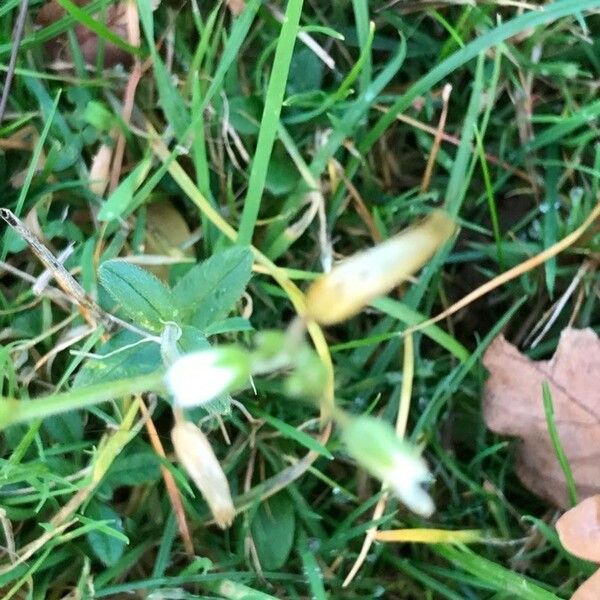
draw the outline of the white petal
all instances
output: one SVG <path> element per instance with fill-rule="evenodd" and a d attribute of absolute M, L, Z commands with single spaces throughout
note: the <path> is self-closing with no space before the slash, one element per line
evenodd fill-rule
<path fill-rule="evenodd" d="M 390 486 L 393 492 L 411 511 L 424 517 L 429 517 L 433 514 L 435 507 L 432 499 L 426 491 L 417 483 L 410 485 L 403 483 L 400 485 L 394 485 L 390 481 Z"/>
<path fill-rule="evenodd" d="M 221 355 L 218 350 L 206 350 L 188 354 L 181 357 L 169 368 L 165 377 L 166 385 L 174 397 L 175 404 L 180 407 L 188 407 L 201 405 L 213 399 L 226 391 L 237 379 L 238 373 L 229 366 L 219 366 Z"/>
<path fill-rule="evenodd" d="M 427 492 L 421 486 L 431 481 L 431 476 L 425 462 L 421 457 L 408 455 L 404 453 L 396 453 L 394 460 L 394 467 L 382 477 L 393 492 L 409 509 L 418 514 L 425 517 L 431 516 L 435 509 L 433 501 Z"/>

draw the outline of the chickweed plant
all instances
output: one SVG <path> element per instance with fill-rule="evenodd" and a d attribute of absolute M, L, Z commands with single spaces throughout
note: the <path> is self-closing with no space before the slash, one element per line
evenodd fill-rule
<path fill-rule="evenodd" d="M 597 231 L 600 152 L 597 142 L 600 0 L 433 2 L 343 0 L 327 4 L 303 2 L 149 0 L 5 0 L 0 6 L 0 70 L 7 76 L 0 88 L 0 334 L 0 598 L 21 598 L 434 599 L 564 599 L 596 568 L 564 551 L 552 526 L 558 512 L 526 491 L 515 476 L 512 441 L 487 432 L 479 405 L 485 374 L 480 357 L 501 331 L 520 345 L 546 322 L 545 338 L 527 353 L 534 359 L 551 356 L 562 327 L 598 327 Z"/>

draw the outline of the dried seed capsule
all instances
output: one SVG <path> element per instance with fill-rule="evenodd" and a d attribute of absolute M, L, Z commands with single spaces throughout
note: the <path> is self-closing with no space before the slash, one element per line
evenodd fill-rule
<path fill-rule="evenodd" d="M 377 246 L 351 256 L 333 268 L 331 272 L 317 279 L 309 288 L 306 299 L 308 316 L 319 323 L 326 325 L 334 324 L 353 316 L 374 299 L 389 292 L 398 284 L 420 268 L 432 257 L 436 250 L 450 238 L 456 229 L 456 224 L 445 212 L 437 210 L 420 223 L 402 232 Z"/>
<path fill-rule="evenodd" d="M 208 505 L 218 526 L 224 529 L 229 527 L 232 523 L 235 515 L 235 511 L 227 479 L 217 458 L 207 438 L 197 426 L 187 421 L 178 421 L 171 432 L 172 441 L 177 458 L 202 494 Z"/>

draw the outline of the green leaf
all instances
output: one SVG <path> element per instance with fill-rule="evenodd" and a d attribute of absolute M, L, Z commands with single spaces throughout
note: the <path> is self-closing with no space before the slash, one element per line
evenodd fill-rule
<path fill-rule="evenodd" d="M 44 428 L 54 442 L 61 444 L 66 444 L 82 440 L 84 432 L 84 428 L 82 416 L 79 411 L 73 411 L 60 415 L 54 416 L 44 420 L 43 425 Z"/>
<path fill-rule="evenodd" d="M 123 331 L 116 334 L 100 348 L 98 355 L 106 355 L 106 358 L 92 358 L 88 359 L 75 378 L 74 387 L 81 387 L 109 382 L 152 373 L 162 367 L 162 361 L 159 344 L 151 342 L 140 343 L 141 338 L 129 331 Z"/>
<path fill-rule="evenodd" d="M 282 153 L 274 153 L 271 158 L 265 183 L 265 188 L 272 194 L 276 196 L 282 196 L 291 193 L 297 185 L 300 177 L 297 169 L 291 159 Z"/>
<path fill-rule="evenodd" d="M 259 131 L 259 126 L 261 115 L 262 106 L 260 98 L 256 96 L 245 97 L 241 96 L 237 96 L 228 99 L 227 106 L 229 121 L 231 125 L 239 134 L 256 136 Z M 220 97 L 215 97 L 215 108 L 220 118 L 225 118 L 225 104 Z"/>
<path fill-rule="evenodd" d="M 220 321 L 217 321 L 205 328 L 204 333 L 207 337 L 219 334 L 244 331 L 255 331 L 249 320 L 242 317 L 231 317 Z"/>
<path fill-rule="evenodd" d="M 210 344 L 206 338 L 205 334 L 201 330 L 189 325 L 185 325 L 181 327 L 181 334 L 176 344 L 177 345 L 177 349 L 181 354 L 185 354 L 209 348 Z"/>
<path fill-rule="evenodd" d="M 294 508 L 286 492 L 282 492 L 262 503 L 252 521 L 251 528 L 253 538 L 261 565 L 266 570 L 276 570 L 281 568 L 286 562 L 292 547 L 295 529 L 295 517 Z"/>
<path fill-rule="evenodd" d="M 190 115 L 182 96 L 174 85 L 171 76 L 156 49 L 154 38 L 153 16 L 150 2 L 137 2 L 140 18 L 152 58 L 155 80 L 159 96 L 159 102 L 169 123 L 173 128 L 178 140 L 182 141 L 190 122 Z"/>
<path fill-rule="evenodd" d="M 94 554 L 105 566 L 113 566 L 121 557 L 127 543 L 122 537 L 123 529 L 121 518 L 111 507 L 105 504 L 92 500 L 88 505 L 86 511 L 86 517 L 94 521 L 106 521 L 108 522 L 97 529 L 91 531 L 86 535 L 86 539 Z M 115 535 L 117 533 L 122 535 Z"/>
<path fill-rule="evenodd" d="M 135 192 L 142 184 L 146 178 L 150 170 L 152 163 L 152 158 L 147 156 L 136 166 L 134 170 L 125 177 L 114 191 L 110 195 L 102 207 L 98 214 L 99 221 L 111 221 L 116 219 L 123 215 L 132 205 Z"/>
<path fill-rule="evenodd" d="M 183 140 L 190 121 L 190 115 L 182 97 L 172 82 L 171 77 L 160 57 L 159 53 L 154 53 L 153 63 L 156 83 L 158 88 L 160 105 L 164 112 L 177 137 L 178 140 Z"/>
<path fill-rule="evenodd" d="M 333 459 L 333 456 L 329 450 L 312 437 L 303 431 L 298 429 L 271 415 L 257 407 L 253 407 L 253 410 L 262 418 L 272 426 L 279 430 L 284 436 L 294 440 L 309 449 L 329 459 Z"/>
<path fill-rule="evenodd" d="M 253 259 L 250 249 L 246 247 L 234 247 L 214 255 L 205 261 L 193 267 L 177 282 L 172 291 L 179 318 L 201 330 L 211 324 L 224 318 L 231 310 L 244 291 L 250 278 Z"/>
<path fill-rule="evenodd" d="M 313 51 L 303 46 L 294 52 L 290 65 L 287 86 L 287 95 L 298 94 L 316 90 L 321 90 L 323 78 L 323 64 Z"/>
<path fill-rule="evenodd" d="M 104 103 L 95 100 L 87 102 L 87 103 L 83 112 L 83 119 L 99 131 L 104 132 L 109 132 L 114 125 L 118 122 L 117 119 L 113 113 L 107 109 Z"/>
<path fill-rule="evenodd" d="M 156 455 L 150 448 L 146 448 L 129 453 L 123 453 L 116 458 L 110 467 L 102 483 L 113 489 L 123 486 L 134 486 L 152 482 L 158 479 L 160 475 L 160 462 Z"/>
<path fill-rule="evenodd" d="M 153 275 L 137 266 L 122 260 L 108 260 L 99 267 L 99 280 L 102 285 L 129 316 L 139 325 L 154 332 L 160 332 L 164 327 L 164 322 L 175 319 L 174 303 L 171 291 L 167 288 Z"/>

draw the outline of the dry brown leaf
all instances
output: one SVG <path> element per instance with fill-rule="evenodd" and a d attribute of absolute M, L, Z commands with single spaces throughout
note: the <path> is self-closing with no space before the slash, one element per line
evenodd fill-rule
<path fill-rule="evenodd" d="M 555 420 L 560 440 L 569 462 L 580 497 L 590 497 L 600 492 L 600 339 L 591 329 L 578 330 L 569 328 L 563 331 L 555 354 L 550 361 L 533 361 L 522 354 L 501 335 L 496 338 L 485 353 L 483 363 L 491 373 L 485 386 L 483 405 L 484 419 L 490 429 L 500 434 L 518 436 L 521 442 L 517 455 L 516 471 L 523 484 L 537 495 L 562 508 L 569 508 L 569 502 L 564 474 L 559 464 L 548 432 L 542 394 L 542 382 L 547 381 L 552 393 Z"/>
<path fill-rule="evenodd" d="M 0 139 L 0 150 L 23 150 L 32 152 L 39 140 L 39 133 L 37 129 L 31 125 L 27 125 L 8 136 Z M 13 188 L 18 189 L 23 187 L 27 177 L 28 169 L 16 172 L 11 175 L 9 181 Z M 36 174 L 41 171 L 45 165 L 46 155 L 42 148 L 35 170 Z"/>
<path fill-rule="evenodd" d="M 193 257 L 194 253 L 192 246 L 182 250 L 182 246 L 191 238 L 191 232 L 185 220 L 181 214 L 170 201 L 166 200 L 147 205 L 147 218 L 145 248 L 145 254 L 164 255 L 175 257 Z M 169 267 L 161 265 L 146 266 L 152 272 L 160 279 L 164 281 L 168 281 Z"/>
<path fill-rule="evenodd" d="M 246 6 L 245 0 L 226 0 L 226 4 L 230 11 L 234 16 L 239 16 L 244 10 Z"/>
<path fill-rule="evenodd" d="M 600 563 L 600 494 L 586 499 L 565 513 L 556 523 L 556 528 L 562 545 L 572 554 L 580 558 Z M 597 600 L 600 596 L 600 571 L 597 571 L 577 589 L 571 600 Z"/>
<path fill-rule="evenodd" d="M 570 600 L 598 600 L 600 597 L 600 570 L 598 570 L 580 586 L 572 596 Z"/>
<path fill-rule="evenodd" d="M 600 494 L 584 500 L 561 516 L 555 525 L 562 545 L 572 554 L 582 559 L 600 563 Z"/>
<path fill-rule="evenodd" d="M 109 181 L 109 175 L 113 149 L 111 145 L 106 144 L 102 144 L 93 158 L 90 169 L 89 182 L 89 189 L 99 197 L 103 197 Z"/>
<path fill-rule="evenodd" d="M 128 41 L 127 14 L 127 2 L 122 2 L 109 6 L 106 11 L 105 22 L 109 29 L 124 40 Z M 95 64 L 99 43 L 97 34 L 80 24 L 76 24 L 74 30 L 85 61 L 90 64 Z M 104 47 L 104 67 L 110 67 L 120 63 L 126 66 L 130 65 L 133 59 L 130 53 L 106 41 Z M 66 35 L 62 35 L 52 39 L 46 44 L 46 48 L 52 60 L 72 62 L 70 54 L 69 45 Z M 50 25 L 65 15 L 65 10 L 54 0 L 50 0 L 39 11 L 36 18 L 36 24 L 43 26 Z M 89 0 L 74 0 L 74 3 L 81 7 L 89 3 Z M 100 18 L 97 14 L 94 18 Z"/>

